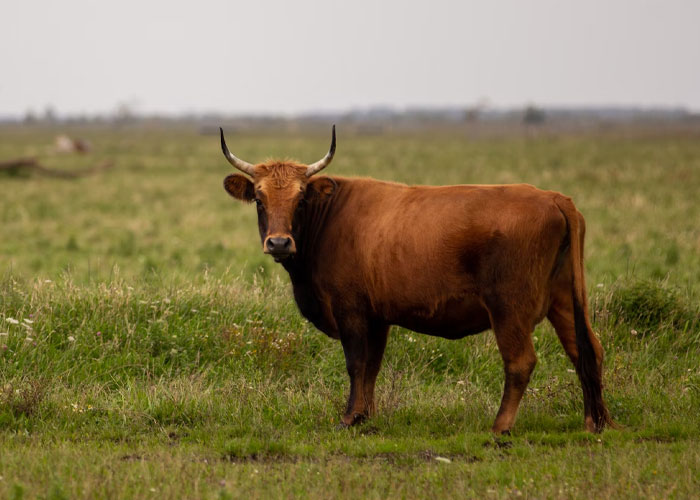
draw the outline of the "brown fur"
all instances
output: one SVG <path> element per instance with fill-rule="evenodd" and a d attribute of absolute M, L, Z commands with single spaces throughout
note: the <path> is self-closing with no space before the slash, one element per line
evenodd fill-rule
<path fill-rule="evenodd" d="M 303 165 L 291 161 L 283 162 L 273 160 L 259 165 L 255 167 L 256 174 L 256 178 L 265 178 L 275 189 L 283 189 L 291 183 L 300 180 L 305 172 L 307 167 Z"/>
<path fill-rule="evenodd" d="M 263 244 L 274 235 L 292 238 L 295 252 L 281 261 L 293 283 L 294 297 L 303 315 L 327 335 L 341 340 L 351 383 L 349 401 L 341 422 L 348 426 L 374 413 L 374 388 L 390 325 L 399 325 L 422 333 L 455 339 L 493 328 L 504 363 L 506 388 L 492 431 L 509 432 L 536 361 L 531 335 L 535 325 L 547 316 L 554 326 L 564 348 L 575 365 L 583 387 L 586 427 L 595 432 L 611 422 L 602 397 L 602 347 L 590 328 L 583 276 L 583 219 L 567 197 L 527 185 L 410 186 L 373 180 L 323 177 L 306 179 L 303 165 L 275 162 L 257 166 L 250 189 L 227 189 L 232 196 L 249 201 L 250 192 L 260 200 L 259 223 Z"/>

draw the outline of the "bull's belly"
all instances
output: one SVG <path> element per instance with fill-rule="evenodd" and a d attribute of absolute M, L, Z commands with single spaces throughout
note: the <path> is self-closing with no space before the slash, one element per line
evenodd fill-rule
<path fill-rule="evenodd" d="M 451 339 L 457 339 L 482 332 L 492 327 L 491 326 L 488 313 L 481 304 L 473 300 L 451 300 L 440 304 L 431 310 L 421 307 L 414 307 L 403 310 L 390 319 L 390 323 L 421 333 Z"/>

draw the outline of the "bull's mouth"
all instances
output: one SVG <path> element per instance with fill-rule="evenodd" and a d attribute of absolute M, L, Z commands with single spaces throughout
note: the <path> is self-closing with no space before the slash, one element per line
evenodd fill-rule
<path fill-rule="evenodd" d="M 279 263 L 287 259 L 293 255 L 293 252 L 281 252 L 279 253 L 269 253 L 269 255 L 271 255 L 275 261 Z"/>

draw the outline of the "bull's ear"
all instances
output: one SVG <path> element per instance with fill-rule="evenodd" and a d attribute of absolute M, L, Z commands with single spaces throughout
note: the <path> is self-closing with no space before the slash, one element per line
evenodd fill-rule
<path fill-rule="evenodd" d="M 230 174 L 224 180 L 224 188 L 232 197 L 246 202 L 250 202 L 254 200 L 255 196 L 254 184 L 247 178 L 242 175 L 234 174 Z"/>
<path fill-rule="evenodd" d="M 336 181 L 329 177 L 316 177 L 308 183 L 306 191 L 306 197 L 309 201 L 316 199 L 324 199 L 330 197 L 338 187 Z"/>

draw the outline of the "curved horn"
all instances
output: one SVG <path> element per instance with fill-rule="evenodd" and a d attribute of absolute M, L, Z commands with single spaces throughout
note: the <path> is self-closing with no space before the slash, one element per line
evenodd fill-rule
<path fill-rule="evenodd" d="M 254 176 L 254 165 L 253 165 L 238 158 L 232 154 L 229 150 L 227 146 L 224 138 L 224 134 L 222 128 L 220 127 L 221 146 L 223 154 L 227 159 L 234 167 L 251 176 Z"/>
<path fill-rule="evenodd" d="M 336 148 L 336 144 L 335 125 L 333 125 L 332 130 L 332 140 L 330 148 L 328 152 L 323 159 L 317 162 L 312 164 L 307 167 L 306 176 L 309 177 L 317 173 L 324 168 L 329 165 L 333 158 Z"/>

